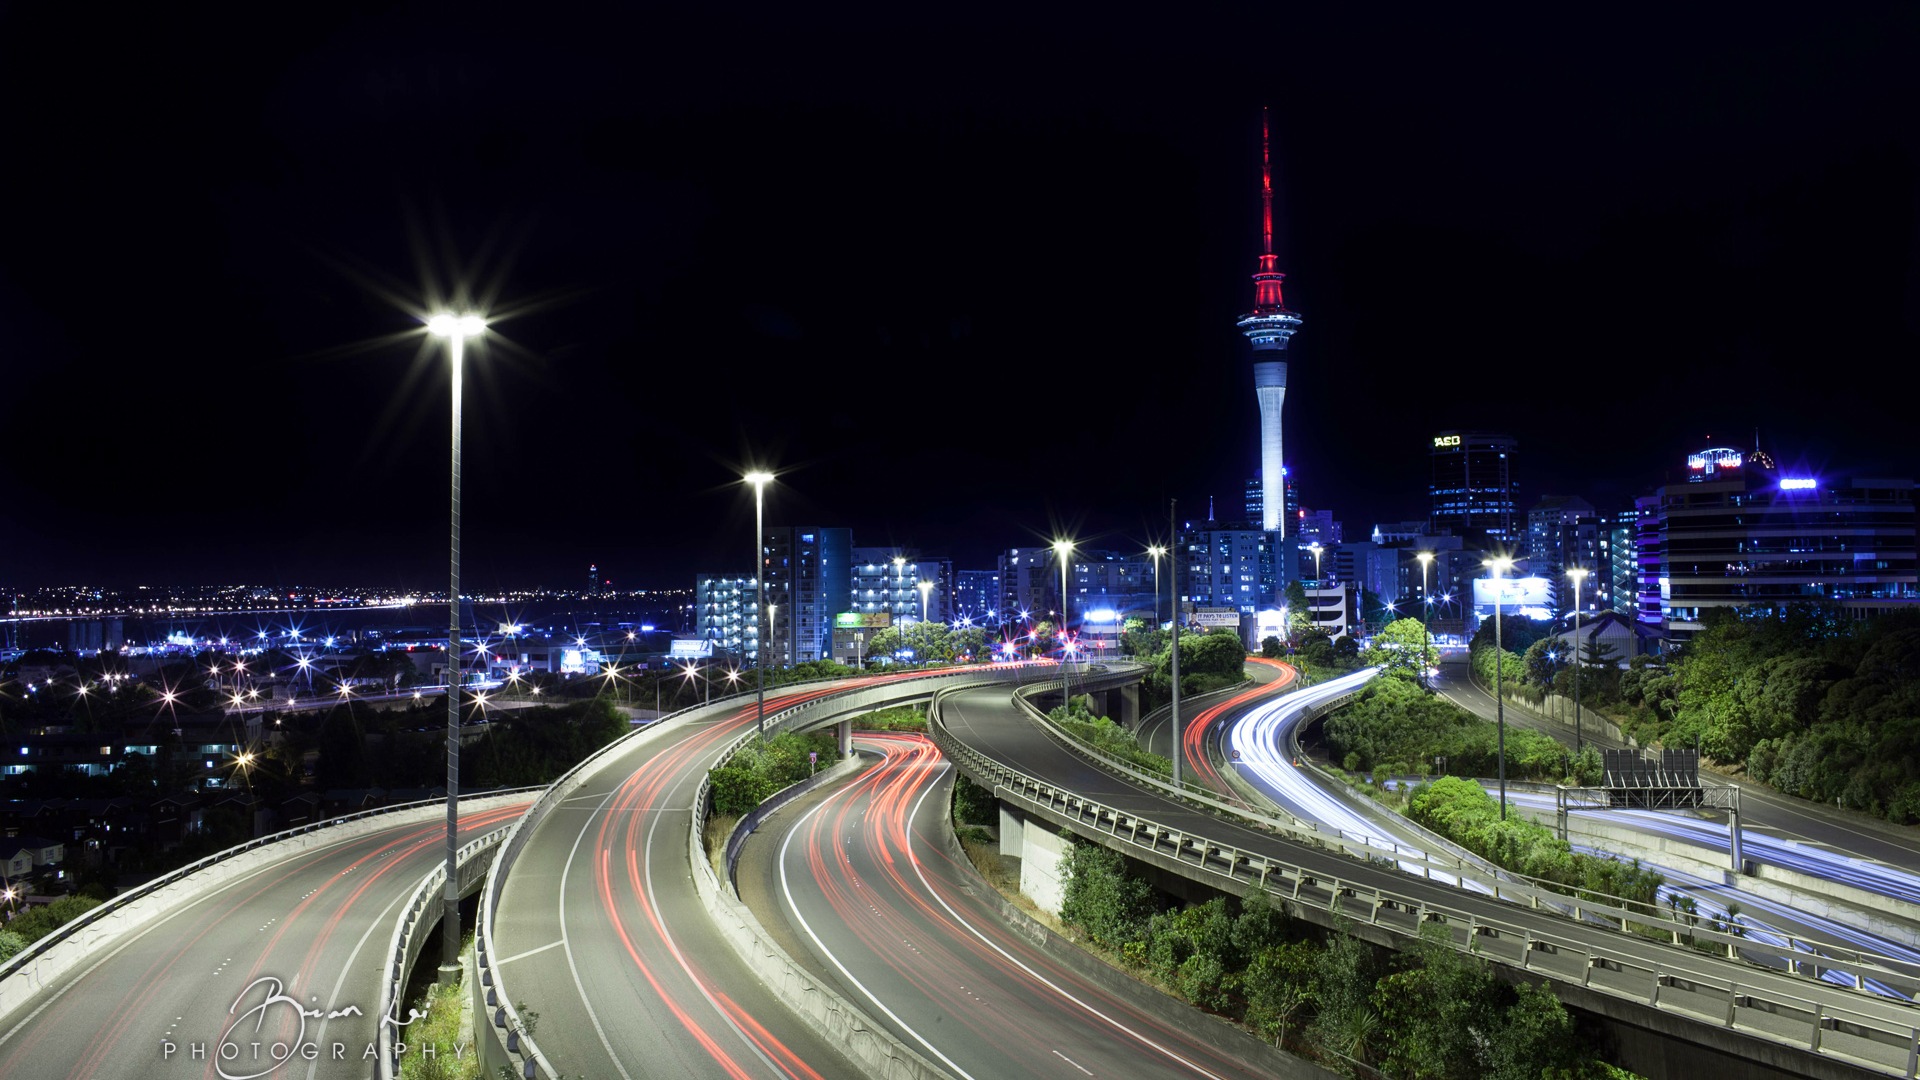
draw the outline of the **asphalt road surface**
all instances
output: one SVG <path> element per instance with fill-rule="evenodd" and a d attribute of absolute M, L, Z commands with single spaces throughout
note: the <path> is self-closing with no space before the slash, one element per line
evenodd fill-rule
<path fill-rule="evenodd" d="M 1201 1012 L 1120 975 L 1070 944 L 1042 947 L 1038 924 L 1003 915 L 1000 898 L 955 849 L 948 832 L 951 768 L 924 736 L 876 734 L 859 739 L 861 749 L 884 759 L 850 782 L 791 806 L 755 834 L 741 860 L 742 895 L 796 958 L 900 1038 L 962 1080 L 1083 1080 L 1087 1077 L 1242 1077 L 1327 1075 Z"/>
<path fill-rule="evenodd" d="M 214 1080 L 218 1078 L 357 1078 L 373 1076 L 379 1001 L 389 938 L 400 907 L 426 874 L 445 860 L 445 812 L 430 810 L 402 815 L 384 829 L 302 850 L 230 881 L 193 902 L 180 905 L 84 965 L 6 1019 L 0 1042 L 0 1077 L 83 1080 Z M 462 842 L 518 819 L 529 800 L 520 796 L 487 809 L 463 812 Z M 350 1015 L 301 1019 L 301 1008 Z M 313 1046 L 313 1060 L 290 1048 Z M 277 1042 L 289 1051 L 275 1061 Z"/>

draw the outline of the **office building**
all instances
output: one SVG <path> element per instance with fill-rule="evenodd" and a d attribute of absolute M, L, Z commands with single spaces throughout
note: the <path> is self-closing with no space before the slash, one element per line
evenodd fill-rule
<path fill-rule="evenodd" d="M 1641 519 L 1642 619 L 1646 620 L 1646 579 L 1656 583 L 1661 623 L 1672 640 L 1683 641 L 1700 631 L 1705 614 L 1715 608 L 1781 606 L 1799 601 L 1832 601 L 1855 616 L 1920 603 L 1920 564 L 1916 560 L 1915 488 L 1912 478 L 1845 477 L 1779 470 L 1753 456 L 1734 464 L 1731 454 L 1711 450 L 1690 456 L 1688 482 L 1660 487 L 1651 501 L 1649 516 Z"/>
<path fill-rule="evenodd" d="M 1521 538 L 1516 528 L 1516 500 L 1518 489 L 1515 466 L 1516 440 L 1508 436 L 1476 432 L 1446 431 L 1432 437 L 1430 451 L 1430 530 L 1435 533 L 1448 532 L 1462 537 L 1467 547 L 1505 551 L 1517 555 Z"/>
<path fill-rule="evenodd" d="M 1578 496 L 1544 496 L 1528 510 L 1525 556 L 1528 573 L 1547 579 L 1552 589 L 1550 605 L 1556 612 L 1572 610 L 1571 582 L 1566 576 L 1566 570 L 1577 567 L 1590 570 L 1587 589 L 1602 584 L 1594 575 L 1602 565 L 1601 522 L 1593 506 Z"/>
<path fill-rule="evenodd" d="M 1186 523 L 1175 549 L 1178 580 L 1175 587 L 1184 605 L 1237 611 L 1248 615 L 1274 603 L 1276 576 L 1274 555 L 1275 539 L 1270 532 L 1249 523 L 1205 523 Z M 1289 538 L 1277 542 L 1290 551 L 1297 542 Z"/>

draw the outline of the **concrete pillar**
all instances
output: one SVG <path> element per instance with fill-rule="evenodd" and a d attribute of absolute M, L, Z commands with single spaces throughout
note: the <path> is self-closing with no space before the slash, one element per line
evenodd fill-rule
<path fill-rule="evenodd" d="M 1020 813 L 1003 802 L 999 804 L 999 832 L 1000 854 L 1005 857 L 1019 858 L 1024 856 L 1024 819 Z"/>
<path fill-rule="evenodd" d="M 852 728 L 851 719 L 840 721 L 836 726 L 837 744 L 839 756 L 843 759 L 852 756 Z"/>
<path fill-rule="evenodd" d="M 1139 691 L 1139 683 L 1130 683 L 1118 689 L 1117 715 L 1109 714 L 1116 723 L 1129 730 L 1137 729 L 1140 720 Z"/>
<path fill-rule="evenodd" d="M 1025 842 L 1021 866 L 1020 889 L 1036 906 L 1052 915 L 1058 916 L 1064 897 L 1064 888 L 1060 876 L 1060 864 L 1067 849 L 1067 840 L 1040 823 L 1035 823 L 1034 827 L 1023 830 Z"/>

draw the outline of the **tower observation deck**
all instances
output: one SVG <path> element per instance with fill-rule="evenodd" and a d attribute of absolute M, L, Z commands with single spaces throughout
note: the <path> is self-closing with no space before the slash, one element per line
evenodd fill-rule
<path fill-rule="evenodd" d="M 1277 271 L 1273 247 L 1270 136 L 1267 115 L 1263 109 L 1262 152 L 1263 246 L 1255 281 L 1255 308 L 1235 322 L 1249 340 L 1253 353 L 1254 384 L 1260 415 L 1260 474 L 1263 500 L 1261 530 L 1285 535 L 1285 482 L 1282 417 L 1287 381 L 1287 342 L 1302 323 L 1300 316 L 1286 309 L 1282 297 L 1284 274 Z"/>

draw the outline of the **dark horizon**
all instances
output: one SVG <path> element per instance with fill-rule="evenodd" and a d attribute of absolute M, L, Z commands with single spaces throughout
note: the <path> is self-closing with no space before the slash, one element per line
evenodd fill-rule
<path fill-rule="evenodd" d="M 1170 496 L 1186 518 L 1239 518 L 1257 447 L 1248 351 L 1233 321 L 1250 306 L 1259 234 L 1259 109 L 1273 110 L 1277 260 L 1296 313 L 1286 417 L 1288 459 L 1308 507 L 1332 510 L 1350 532 L 1426 514 L 1426 444 L 1442 429 L 1486 429 L 1516 436 L 1521 508 L 1550 493 L 1615 507 L 1668 478 L 1692 449 L 1761 440 L 1783 467 L 1908 476 L 1920 471 L 1907 432 L 1920 353 L 1920 139 L 1904 113 L 1920 95 L 1920 12 L 1778 9 L 1589 20 L 1248 7 L 1152 28 L 1059 15 L 941 25 L 925 12 L 838 28 L 779 7 L 717 14 L 463 8 L 402 0 L 312 10 L 294 33 L 263 37 L 214 13 L 136 11 L 98 28 L 67 8 L 12 11 L 0 84 L 22 103 L 5 194 L 20 213 L 0 264 L 13 482 L 0 573 L 14 584 L 250 581 L 445 588 L 446 360 L 418 331 L 418 312 L 466 276 L 504 318 L 468 364 L 464 578 L 471 590 L 568 583 L 598 562 L 620 587 L 671 588 L 752 558 L 751 464 L 775 469 L 768 524 L 848 525 L 861 546 L 898 546 L 981 568 L 996 550 L 1071 535 L 1085 546 L 1130 548 L 1164 536 Z M 1246 40 L 1286 41 L 1270 62 L 1248 54 Z"/>

